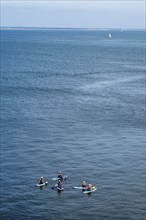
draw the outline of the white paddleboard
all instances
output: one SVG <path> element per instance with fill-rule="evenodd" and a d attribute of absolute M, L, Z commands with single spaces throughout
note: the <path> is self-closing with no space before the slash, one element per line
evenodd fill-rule
<path fill-rule="evenodd" d="M 94 192 L 98 189 L 96 188 L 95 188 L 91 190 L 86 190 L 82 192 L 86 194 Z"/>
<path fill-rule="evenodd" d="M 61 179 L 60 180 L 62 179 L 57 177 L 55 177 L 57 178 L 52 178 L 53 181 Z M 67 176 L 65 174 L 62 178 L 63 180 L 67 179 Z"/>
<path fill-rule="evenodd" d="M 86 190 L 88 188 L 86 187 L 72 187 L 73 189 Z"/>
<path fill-rule="evenodd" d="M 39 184 L 39 183 L 35 185 L 35 187 L 39 187 L 48 185 L 48 182 L 43 182 L 45 183 Z"/>

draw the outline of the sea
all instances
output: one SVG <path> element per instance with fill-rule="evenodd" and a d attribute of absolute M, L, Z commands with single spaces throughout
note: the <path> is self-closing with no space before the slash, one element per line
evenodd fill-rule
<path fill-rule="evenodd" d="M 110 30 L 111 38 L 109 38 L 109 30 L 52 29 L 22 30 L 1 30 L 1 165 L 1 204 L 0 215 L 3 220 L 84 220 L 144 220 L 146 215 L 146 176 L 145 161 L 146 157 L 145 144 L 145 73 L 146 69 L 145 54 L 146 45 L 145 30 Z M 62 182 L 64 190 L 60 193 L 51 187 L 58 182 L 52 180 L 60 171 L 69 177 Z M 97 190 L 90 194 L 84 194 L 81 190 L 73 189 L 74 186 L 81 186 L 83 179 L 86 183 L 95 185 Z M 41 176 L 48 182 L 47 186 L 39 188 L 35 186 Z"/>

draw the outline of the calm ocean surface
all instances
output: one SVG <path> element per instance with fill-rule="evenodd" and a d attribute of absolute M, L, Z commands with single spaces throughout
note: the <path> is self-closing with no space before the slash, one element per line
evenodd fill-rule
<path fill-rule="evenodd" d="M 108 31 L 51 30 L 1 30 L 1 37 L 1 219 L 6 220 L 53 220 L 57 219 L 62 220 L 145 220 L 145 215 L 145 116 L 145 31 L 111 31 L 112 38 L 108 39 Z M 69 177 L 63 184 L 65 191 L 59 194 L 56 190 L 51 189 L 54 183 L 51 178 L 56 176 L 59 170 Z M 71 186 L 79 186 L 83 180 L 97 186 L 97 191 L 89 196 L 77 190 L 73 190 Z M 44 176 L 45 180 L 50 182 L 43 190 L 35 187 L 39 176 Z"/>

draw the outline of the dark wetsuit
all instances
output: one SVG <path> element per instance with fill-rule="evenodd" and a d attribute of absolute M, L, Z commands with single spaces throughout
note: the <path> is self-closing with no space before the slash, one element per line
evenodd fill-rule
<path fill-rule="evenodd" d="M 58 178 L 62 180 L 63 178 L 63 176 L 62 175 L 58 175 Z"/>
<path fill-rule="evenodd" d="M 39 184 L 43 184 L 44 182 L 45 181 L 41 180 L 40 179 Z"/>

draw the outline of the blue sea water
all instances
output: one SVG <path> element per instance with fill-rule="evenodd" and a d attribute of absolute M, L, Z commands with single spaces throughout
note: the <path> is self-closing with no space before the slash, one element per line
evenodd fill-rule
<path fill-rule="evenodd" d="M 108 38 L 108 31 L 54 30 L 1 30 L 1 37 L 1 219 L 6 220 L 35 220 L 39 219 L 48 220 L 58 219 L 63 220 L 145 220 L 145 198 L 146 194 L 145 187 L 145 31 L 111 31 L 112 39 Z M 50 188 L 55 184 L 51 179 L 56 176 L 60 169 L 69 178 L 63 182 L 64 191 L 60 193 Z M 77 190 L 73 190 L 71 186 L 80 186 L 83 180 L 96 186 L 98 190 L 89 196 Z M 50 184 L 42 189 L 34 187 L 41 175 Z"/>

